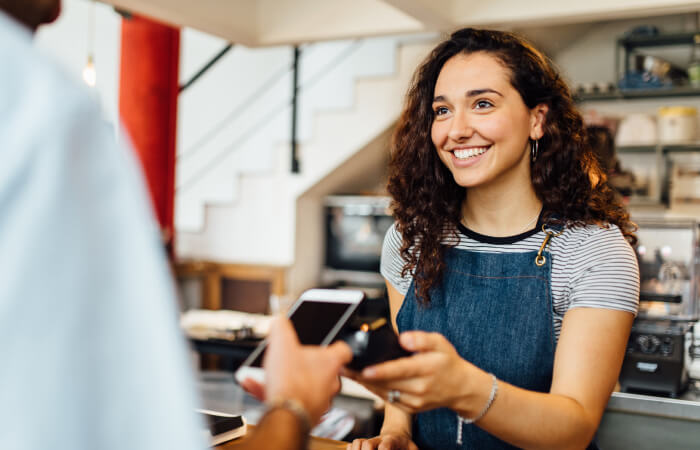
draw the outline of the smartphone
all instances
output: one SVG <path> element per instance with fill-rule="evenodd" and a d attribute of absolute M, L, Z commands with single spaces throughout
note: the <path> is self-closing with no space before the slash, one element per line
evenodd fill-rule
<path fill-rule="evenodd" d="M 342 329 L 346 325 L 365 297 L 363 291 L 355 290 L 310 289 L 304 292 L 289 310 L 288 315 L 295 329 L 301 344 L 325 346 L 334 341 Z M 264 373 L 262 366 L 267 340 L 265 340 L 254 350 L 235 373 L 236 380 L 240 383 L 245 379 L 251 378 L 259 383 L 264 383 Z"/>

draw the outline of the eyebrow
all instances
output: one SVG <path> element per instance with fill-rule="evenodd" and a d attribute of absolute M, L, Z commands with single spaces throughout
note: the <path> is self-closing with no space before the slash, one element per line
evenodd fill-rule
<path fill-rule="evenodd" d="M 503 94 L 493 89 L 487 88 L 480 89 L 476 89 L 467 91 L 465 97 L 471 97 L 478 96 L 487 93 L 493 93 L 503 97 Z M 436 96 L 433 100 L 433 102 L 439 102 L 447 100 L 444 96 L 440 95 L 441 96 Z"/>

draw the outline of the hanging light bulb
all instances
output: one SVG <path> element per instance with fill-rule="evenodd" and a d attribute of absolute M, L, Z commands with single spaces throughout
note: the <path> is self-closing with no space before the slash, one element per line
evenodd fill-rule
<path fill-rule="evenodd" d="M 88 86 L 93 87 L 96 85 L 96 71 L 94 61 L 94 45 L 95 37 L 94 33 L 95 19 L 95 1 L 92 0 L 90 6 L 88 21 L 88 48 L 89 46 L 87 61 L 82 73 L 83 79 Z"/>
<path fill-rule="evenodd" d="M 83 79 L 88 86 L 93 87 L 96 85 L 96 72 L 93 57 L 92 55 L 88 55 L 88 59 L 82 73 Z"/>

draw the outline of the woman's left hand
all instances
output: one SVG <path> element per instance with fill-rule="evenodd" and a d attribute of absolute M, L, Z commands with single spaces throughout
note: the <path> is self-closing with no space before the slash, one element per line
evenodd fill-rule
<path fill-rule="evenodd" d="M 470 374 L 480 370 L 460 357 L 450 342 L 442 334 L 417 331 L 401 333 L 400 342 L 405 349 L 416 353 L 410 357 L 406 357 L 365 368 L 361 373 L 346 373 L 346 375 L 354 379 L 376 394 L 387 399 L 390 391 L 398 391 L 401 395 L 391 403 L 405 411 L 411 413 L 442 407 L 454 408 L 455 402 L 468 394 Z"/>

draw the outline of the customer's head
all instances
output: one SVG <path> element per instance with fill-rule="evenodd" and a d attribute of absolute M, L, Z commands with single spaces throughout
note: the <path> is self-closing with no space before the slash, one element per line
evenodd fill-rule
<path fill-rule="evenodd" d="M 52 22 L 58 17 L 61 7 L 61 0 L 0 0 L 0 10 L 1 10 L 13 17 L 33 30 L 37 29 L 39 25 Z"/>

